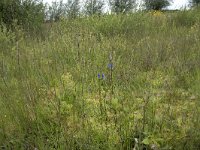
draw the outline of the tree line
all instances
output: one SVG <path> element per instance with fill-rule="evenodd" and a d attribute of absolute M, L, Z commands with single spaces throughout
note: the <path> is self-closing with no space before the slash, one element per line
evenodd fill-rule
<path fill-rule="evenodd" d="M 51 5 L 44 4 L 41 0 L 0 0 L 0 23 L 4 24 L 10 28 L 13 24 L 22 25 L 26 30 L 31 30 L 40 26 L 45 20 L 54 21 L 58 21 L 62 17 L 75 18 L 81 15 L 91 16 L 92 15 L 101 15 L 104 13 L 105 7 L 109 7 L 111 13 L 119 14 L 122 13 L 130 13 L 136 8 L 137 4 L 137 0 L 109 0 L 108 4 L 103 0 L 86 0 L 83 5 L 79 0 L 69 0 L 64 4 L 63 0 L 52 2 Z M 145 10 L 161 10 L 172 4 L 174 2 L 171 0 L 143 0 L 142 8 Z M 191 6 L 199 6 L 200 0 L 190 0 Z"/>

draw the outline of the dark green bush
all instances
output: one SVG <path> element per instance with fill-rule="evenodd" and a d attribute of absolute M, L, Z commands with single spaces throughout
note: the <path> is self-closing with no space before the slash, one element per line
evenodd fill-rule
<path fill-rule="evenodd" d="M 0 2 L 0 21 L 4 23 L 7 27 L 12 29 L 16 27 L 15 26 L 16 24 L 22 26 L 25 30 L 29 31 L 38 30 L 41 26 L 44 21 L 45 15 L 44 10 L 44 6 L 41 0 L 3 0 L 1 1 Z"/>

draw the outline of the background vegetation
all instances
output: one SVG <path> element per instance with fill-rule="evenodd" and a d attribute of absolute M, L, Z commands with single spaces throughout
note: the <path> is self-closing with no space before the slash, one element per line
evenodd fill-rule
<path fill-rule="evenodd" d="M 0 131 L 0 149 L 80 149 L 86 150 L 111 149 L 122 150 L 161 149 L 188 150 L 200 149 L 200 92 L 200 42 L 200 10 L 197 8 L 186 11 L 170 12 L 153 11 L 128 14 L 123 13 L 108 15 L 69 18 L 65 19 L 61 17 L 58 22 L 41 24 L 42 29 L 40 34 L 27 34 L 27 28 L 19 24 L 13 24 L 13 31 L 4 22 L 1 26 L 0 35 Z"/>

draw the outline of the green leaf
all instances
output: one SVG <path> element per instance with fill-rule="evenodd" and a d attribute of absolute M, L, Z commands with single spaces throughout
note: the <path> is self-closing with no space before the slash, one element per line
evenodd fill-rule
<path fill-rule="evenodd" d="M 147 138 L 145 138 L 142 142 L 143 144 L 148 145 L 150 144 L 150 140 Z"/>

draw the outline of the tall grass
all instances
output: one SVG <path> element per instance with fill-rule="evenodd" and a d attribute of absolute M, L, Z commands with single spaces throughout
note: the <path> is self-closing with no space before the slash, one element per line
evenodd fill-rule
<path fill-rule="evenodd" d="M 51 29 L 44 29 L 43 33 L 48 35 L 44 37 L 27 37 L 20 28 L 14 33 L 10 32 L 3 26 L 0 35 L 0 65 L 0 71 L 1 75 L 0 86 L 0 143 L 1 149 L 106 149 L 181 149 L 200 149 L 200 131 L 200 105 L 199 101 L 200 79 L 200 39 L 199 12 L 195 10 L 181 12 L 169 13 L 154 12 L 148 13 L 143 12 L 127 15 L 113 15 L 97 17 L 81 18 L 74 20 L 65 20 L 51 25 Z"/>

